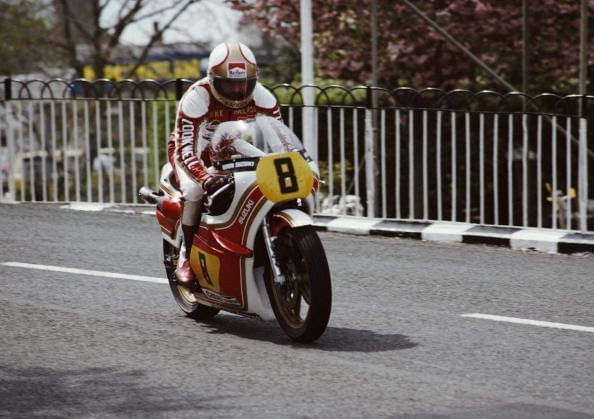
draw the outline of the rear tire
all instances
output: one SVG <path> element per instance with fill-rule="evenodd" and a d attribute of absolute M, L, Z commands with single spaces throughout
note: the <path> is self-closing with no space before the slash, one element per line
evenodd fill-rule
<path fill-rule="evenodd" d="M 277 320 L 287 335 L 293 340 L 303 343 L 310 343 L 320 337 L 327 327 L 331 311 L 332 295 L 330 274 L 326 256 L 321 241 L 312 226 L 303 226 L 302 227 L 286 229 L 281 232 L 274 244 L 276 254 L 279 261 L 281 271 L 285 277 L 285 282 L 281 285 L 274 282 L 272 271 L 269 266 L 266 284 L 270 301 Z"/>
<path fill-rule="evenodd" d="M 206 305 L 200 304 L 192 292 L 186 287 L 179 284 L 175 274 L 175 269 L 177 265 L 177 261 L 179 254 L 179 250 L 173 246 L 168 241 L 163 240 L 163 250 L 165 267 L 170 289 L 176 302 L 183 312 L 189 317 L 199 320 L 207 320 L 215 316 L 220 310 Z"/>

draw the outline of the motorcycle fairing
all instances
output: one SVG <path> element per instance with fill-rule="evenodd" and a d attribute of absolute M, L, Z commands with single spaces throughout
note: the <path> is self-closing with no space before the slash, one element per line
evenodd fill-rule
<path fill-rule="evenodd" d="M 248 291 L 246 287 L 246 277 L 253 267 L 253 246 L 255 239 L 255 233 L 249 241 L 249 231 L 257 231 L 263 218 L 258 219 L 257 215 L 262 215 L 262 207 L 267 203 L 272 206 L 264 197 L 258 186 L 254 181 L 255 173 L 236 173 L 234 181 L 242 187 L 246 187 L 247 191 L 230 208 L 236 207 L 231 215 L 225 214 L 218 216 L 204 215 L 198 234 L 194 238 L 192 256 L 190 262 L 200 284 L 205 292 L 205 296 L 220 304 L 242 310 L 248 310 Z M 225 280 L 221 282 L 220 278 L 237 278 L 236 281 Z"/>
<path fill-rule="evenodd" d="M 191 251 L 190 260 L 191 265 L 197 266 L 201 267 L 195 271 L 198 280 L 201 285 L 204 284 L 204 287 L 209 287 L 215 292 L 220 293 L 221 289 L 220 284 L 220 274 L 221 262 L 219 256 L 213 253 L 210 253 L 202 249 L 199 249 L 194 246 Z"/>
<path fill-rule="evenodd" d="M 212 235 L 220 246 L 227 251 L 241 256 L 248 257 L 253 257 L 253 251 L 245 247 L 226 239 L 226 238 L 215 231 L 211 231 Z"/>
<path fill-rule="evenodd" d="M 246 193 L 242 198 L 232 219 L 226 223 L 214 225 L 210 223 L 213 217 L 207 217 L 207 222 L 212 230 L 231 241 L 250 248 L 247 244 L 247 234 L 256 214 L 261 211 L 262 205 L 267 202 L 258 186 L 254 185 L 255 186 Z M 239 177 L 236 173 L 236 182 Z"/>

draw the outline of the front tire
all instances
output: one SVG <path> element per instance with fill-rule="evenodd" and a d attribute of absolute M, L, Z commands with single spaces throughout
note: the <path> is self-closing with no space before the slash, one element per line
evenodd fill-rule
<path fill-rule="evenodd" d="M 163 244 L 164 262 L 167 276 L 170 288 L 176 302 L 183 312 L 189 317 L 199 320 L 207 320 L 215 316 L 221 310 L 201 304 L 200 304 L 192 292 L 186 287 L 179 284 L 175 274 L 175 270 L 179 254 L 179 250 L 163 239 Z"/>
<path fill-rule="evenodd" d="M 281 284 L 275 283 L 271 268 L 269 268 L 266 283 L 270 301 L 277 320 L 287 335 L 293 340 L 303 343 L 310 343 L 319 338 L 326 329 L 330 316 L 332 299 L 331 282 L 328 264 L 322 244 L 315 230 L 309 225 L 296 228 L 289 228 L 282 231 L 275 242 L 274 246 L 281 270 L 285 277 L 285 282 Z"/>

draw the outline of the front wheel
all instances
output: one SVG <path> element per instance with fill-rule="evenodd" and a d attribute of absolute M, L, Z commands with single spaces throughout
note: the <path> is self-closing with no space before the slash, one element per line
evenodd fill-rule
<path fill-rule="evenodd" d="M 164 263 L 171 291 L 178 305 L 187 316 L 199 320 L 207 320 L 215 316 L 219 311 L 219 309 L 200 304 L 192 292 L 187 287 L 180 285 L 177 281 L 175 274 L 175 270 L 179 254 L 179 250 L 163 239 Z"/>
<path fill-rule="evenodd" d="M 331 309 L 332 297 L 330 273 L 326 256 L 321 241 L 312 226 L 303 226 L 296 228 L 290 228 L 282 231 L 275 242 L 274 246 L 280 269 L 286 279 L 283 284 L 276 283 L 272 271 L 268 268 L 267 283 L 267 288 L 272 307 L 278 322 L 289 337 L 298 342 L 307 343 L 315 341 L 325 330 L 329 320 Z"/>

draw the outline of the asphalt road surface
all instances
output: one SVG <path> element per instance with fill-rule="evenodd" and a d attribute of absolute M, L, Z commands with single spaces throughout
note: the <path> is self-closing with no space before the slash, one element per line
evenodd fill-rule
<path fill-rule="evenodd" d="M 89 274 L 86 270 L 163 278 L 160 230 L 152 216 L 104 212 L 79 212 L 46 205 L 0 205 L 0 417 L 17 418 L 48 417 L 104 418 L 285 417 L 508 418 L 594 418 L 594 256 L 528 253 L 493 247 L 320 233 L 332 271 L 334 302 L 328 330 L 314 345 L 292 344 L 275 322 L 263 322 L 223 313 L 204 324 L 185 317 L 177 307 L 166 284 Z M 46 266 L 81 269 L 75 272 L 50 271 Z M 544 323 L 518 324 L 516 319 L 539 321 Z M 35 264 L 37 269 L 11 263 Z M 504 316 L 496 321 L 483 315 Z"/>

